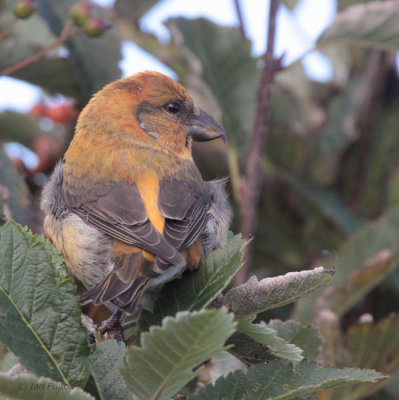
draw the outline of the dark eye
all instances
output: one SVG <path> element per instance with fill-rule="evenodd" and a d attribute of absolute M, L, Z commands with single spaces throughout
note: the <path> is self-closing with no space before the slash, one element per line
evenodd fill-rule
<path fill-rule="evenodd" d="M 179 112 L 181 107 L 179 103 L 177 102 L 172 102 L 165 105 L 166 112 L 167 110 L 169 113 L 176 114 Z"/>

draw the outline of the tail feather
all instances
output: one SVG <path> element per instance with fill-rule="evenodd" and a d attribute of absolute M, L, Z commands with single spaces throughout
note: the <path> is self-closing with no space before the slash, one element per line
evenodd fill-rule
<path fill-rule="evenodd" d="M 110 302 L 116 305 L 120 310 L 134 315 L 139 309 L 140 300 L 153 277 L 144 276 L 143 271 L 147 270 L 152 272 L 152 262 L 144 258 L 141 251 L 140 251 L 135 253 L 126 253 L 121 255 L 116 258 L 114 268 L 110 275 L 101 283 L 80 296 L 80 302 L 82 305 L 90 303 L 97 305 Z"/>

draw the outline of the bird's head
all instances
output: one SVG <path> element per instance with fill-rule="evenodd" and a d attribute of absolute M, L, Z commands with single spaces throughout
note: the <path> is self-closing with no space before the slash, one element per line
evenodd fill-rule
<path fill-rule="evenodd" d="M 220 125 L 207 113 L 196 106 L 188 93 L 182 86 L 163 74 L 155 72 L 143 72 L 114 82 L 108 85 L 102 90 L 96 94 L 81 114 L 77 127 L 77 132 L 85 129 L 88 125 L 96 131 L 92 134 L 98 134 L 99 129 L 106 136 L 118 138 L 124 143 L 139 143 L 183 155 L 191 155 L 191 141 L 207 141 L 222 137 L 226 142 L 226 136 Z"/>

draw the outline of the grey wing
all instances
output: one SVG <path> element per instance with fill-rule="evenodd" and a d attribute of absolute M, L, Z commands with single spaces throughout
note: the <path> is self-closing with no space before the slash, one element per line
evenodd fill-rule
<path fill-rule="evenodd" d="M 85 202 L 84 197 L 69 190 L 67 186 L 63 185 L 63 198 L 65 205 L 85 221 L 111 237 L 127 244 L 139 247 L 151 253 L 170 264 L 181 267 L 185 266 L 186 263 L 184 257 L 179 253 L 178 249 L 168 242 L 165 238 L 152 224 L 148 218 L 143 201 L 135 184 L 118 183 L 112 185 L 101 192 L 97 190 L 97 196 L 94 196 L 95 190 L 91 192 L 89 201 Z"/>
<path fill-rule="evenodd" d="M 158 207 L 160 211 L 165 218 L 165 224 L 163 234 L 167 241 L 180 250 L 188 247 L 200 236 L 206 223 L 206 215 L 211 199 L 207 188 L 204 183 L 192 180 L 186 180 L 170 178 L 161 182 L 158 191 Z"/>

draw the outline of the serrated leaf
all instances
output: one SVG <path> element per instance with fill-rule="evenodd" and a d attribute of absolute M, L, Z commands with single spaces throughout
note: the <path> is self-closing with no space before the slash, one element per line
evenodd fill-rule
<path fill-rule="evenodd" d="M 89 357 L 92 373 L 102 400 L 127 400 L 132 398 L 131 392 L 129 393 L 121 376 L 119 370 L 123 365 L 123 358 L 126 352 L 126 348 L 124 344 L 118 343 L 114 340 L 108 340 L 104 342 L 97 343 L 94 352 Z"/>
<path fill-rule="evenodd" d="M 399 338 L 397 334 L 399 327 L 399 315 L 394 315 L 375 323 L 371 322 L 367 323 L 359 323 L 350 327 L 346 333 L 345 338 L 345 347 L 348 351 L 347 363 L 364 368 L 371 368 L 380 370 L 390 375 L 389 379 L 381 381 L 376 384 L 353 385 L 342 389 L 338 388 L 331 393 L 329 398 L 334 399 L 342 398 L 359 399 L 368 397 L 385 387 L 399 378 L 399 368 L 397 360 L 399 359 Z"/>
<path fill-rule="evenodd" d="M 252 323 L 256 316 L 252 316 L 245 319 L 240 320 L 237 326 L 237 333 L 249 336 L 254 339 L 259 343 L 267 347 L 274 356 L 287 359 L 293 362 L 300 362 L 303 358 L 302 353 L 302 349 L 294 345 L 289 343 L 284 339 L 278 335 L 277 331 L 269 327 L 265 323 L 255 324 Z"/>
<path fill-rule="evenodd" d="M 76 294 L 76 288 L 72 280 L 67 277 L 67 269 L 62 259 L 51 244 L 42 237 L 28 232 L 15 223 L 9 222 L 0 227 L 0 338 L 29 370 L 39 376 L 49 377 L 68 386 L 84 386 L 89 375 L 88 355 L 89 351 L 85 329 L 81 325 L 81 313 Z"/>
<path fill-rule="evenodd" d="M 211 360 L 210 376 L 210 380 L 213 384 L 221 376 L 226 376 L 230 373 L 236 370 L 241 369 L 245 371 L 249 368 L 236 357 L 226 351 L 223 351 L 213 356 Z"/>
<path fill-rule="evenodd" d="M 317 357 L 321 343 L 321 338 L 319 332 L 314 328 L 310 326 L 302 326 L 299 322 L 291 320 L 286 321 L 276 320 L 271 320 L 270 322 L 266 325 L 276 331 L 279 336 L 288 342 L 297 346 L 303 350 L 302 356 L 309 360 L 313 360 Z"/>
<path fill-rule="evenodd" d="M 143 333 L 141 339 L 142 347 L 133 346 L 129 347 L 125 359 L 125 366 L 120 370 L 128 388 L 141 400 L 160 399 L 168 399 L 198 374 L 199 370 L 193 372 L 193 369 L 223 349 L 224 343 L 235 330 L 235 325 L 233 321 L 233 315 L 224 310 L 219 310 L 192 312 L 182 312 L 177 314 L 175 318 L 167 317 L 163 320 L 162 327 L 152 327 L 149 332 Z"/>
<path fill-rule="evenodd" d="M 388 1 L 386 2 L 373 2 L 366 4 L 362 4 L 354 5 L 339 13 L 333 22 L 321 36 L 317 41 L 317 45 L 321 46 L 333 42 L 364 46 L 369 47 L 376 47 L 391 50 L 399 50 L 399 27 L 397 22 L 399 18 L 399 8 L 396 1 Z"/>
<path fill-rule="evenodd" d="M 198 395 L 190 396 L 188 400 L 228 399 L 233 400 L 286 400 L 312 393 L 319 390 L 349 383 L 374 382 L 386 377 L 375 371 L 355 369 L 339 369 L 332 367 L 324 367 L 303 359 L 294 369 L 289 363 L 274 361 L 268 364 L 261 364 L 248 369 L 247 373 L 240 371 L 229 374 L 226 378 L 222 377 L 217 380 L 214 386 L 209 384 L 200 390 Z"/>
<path fill-rule="evenodd" d="M 94 398 L 79 388 L 70 388 L 62 383 L 46 378 L 37 378 L 33 376 L 10 376 L 0 373 L 0 394 L 12 399 L 27 400 L 94 400 Z"/>
<path fill-rule="evenodd" d="M 174 280 L 164 286 L 156 302 L 152 313 L 143 309 L 139 322 L 139 327 L 141 331 L 147 331 L 151 325 L 159 325 L 165 316 L 173 316 L 179 311 L 192 311 L 199 310 L 207 306 L 229 283 L 242 264 L 242 255 L 241 251 L 248 241 L 243 240 L 239 234 L 228 239 L 227 243 L 224 247 L 213 252 L 204 259 L 197 270 L 193 272 L 186 272 L 180 280 Z"/>
<path fill-rule="evenodd" d="M 301 271 L 297 272 L 291 272 L 284 275 L 271 278 L 266 278 L 259 281 L 256 277 L 252 277 L 245 283 L 229 290 L 222 298 L 217 300 L 217 305 L 225 305 L 234 313 L 237 321 L 259 313 L 268 310 L 288 304 L 300 298 L 329 283 L 334 276 L 336 270 L 327 270 L 322 267 L 319 267 L 312 270 Z"/>
<path fill-rule="evenodd" d="M 344 288 L 350 279 L 357 279 L 356 276 L 362 268 L 368 269 L 367 265 L 373 265 L 378 258 L 382 251 L 390 251 L 394 260 L 399 253 L 399 208 L 393 208 L 378 220 L 371 222 L 364 226 L 348 241 L 339 249 L 336 261 L 339 266 L 334 280 L 331 285 L 338 288 Z M 342 314 L 363 297 L 365 293 L 364 289 L 367 285 L 367 290 L 370 290 L 392 271 L 392 268 L 399 266 L 395 263 L 388 262 L 388 266 L 380 269 L 376 268 L 373 274 L 374 278 L 370 280 L 364 279 L 367 275 L 360 279 L 357 286 L 351 288 L 350 296 L 350 300 L 345 298 L 337 298 L 333 299 L 335 303 L 340 305 L 339 310 Z M 311 322 L 312 314 L 309 310 L 314 306 L 316 296 L 310 296 L 297 303 L 294 318 L 306 323 Z M 328 295 L 328 290 L 334 290 L 337 294 L 340 289 L 329 289 L 321 295 Z"/>
<path fill-rule="evenodd" d="M 29 209 L 32 206 L 29 198 L 29 190 L 26 184 L 19 174 L 9 158 L 6 155 L 0 147 L 0 216 L 5 215 L 5 216 L 23 224 L 30 224 L 32 221 L 32 214 Z"/>

